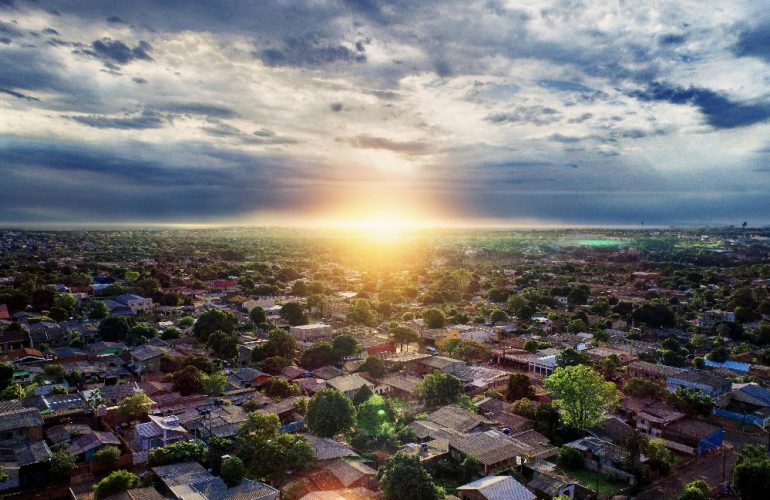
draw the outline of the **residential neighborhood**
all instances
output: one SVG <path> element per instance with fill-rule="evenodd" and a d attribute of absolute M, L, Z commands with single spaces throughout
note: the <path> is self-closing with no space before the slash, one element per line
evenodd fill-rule
<path fill-rule="evenodd" d="M 310 240 L 292 233 L 226 231 L 0 232 L 0 491 L 11 498 L 235 500 L 420 499 L 688 498 L 694 489 L 711 498 L 756 498 L 747 493 L 767 486 L 770 409 L 770 249 L 767 231 L 724 230 L 618 231 L 595 236 L 557 230 L 483 235 L 472 241 L 450 234 L 405 243 L 372 261 L 373 243 L 320 237 Z"/>

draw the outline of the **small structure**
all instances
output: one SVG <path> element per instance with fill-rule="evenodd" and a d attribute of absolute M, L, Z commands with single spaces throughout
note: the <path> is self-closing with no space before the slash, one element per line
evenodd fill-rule
<path fill-rule="evenodd" d="M 138 450 L 149 451 L 155 448 L 166 446 L 174 442 L 187 439 L 189 438 L 189 433 L 180 425 L 178 416 L 173 415 L 162 417 L 150 415 L 150 422 L 137 424 L 134 430 L 135 436 L 135 442 Z"/>
<path fill-rule="evenodd" d="M 537 496 L 511 476 L 488 476 L 466 484 L 457 488 L 457 494 L 461 500 L 536 500 Z"/>

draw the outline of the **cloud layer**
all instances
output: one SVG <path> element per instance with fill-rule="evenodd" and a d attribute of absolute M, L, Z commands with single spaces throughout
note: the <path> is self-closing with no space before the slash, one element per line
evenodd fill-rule
<path fill-rule="evenodd" d="M 757 2 L 667 1 L 607 6 L 605 2 L 572 0 L 463 2 L 301 0 L 282 2 L 125 2 L 0 0 L 0 76 L 0 171 L 4 187 L 0 202 L 0 223 L 111 222 L 260 222 L 301 220 L 354 207 L 364 213 L 393 209 L 433 214 L 457 221 L 533 222 L 579 224 L 770 223 L 770 50 L 770 29 Z"/>

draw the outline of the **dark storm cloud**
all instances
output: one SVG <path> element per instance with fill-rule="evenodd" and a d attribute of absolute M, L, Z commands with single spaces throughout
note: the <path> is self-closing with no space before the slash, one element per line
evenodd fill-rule
<path fill-rule="evenodd" d="M 195 102 L 181 102 L 177 103 L 165 103 L 159 107 L 160 110 L 177 114 L 186 115 L 199 115 L 214 118 L 234 118 L 238 116 L 237 112 L 226 106 L 211 103 Z"/>
<path fill-rule="evenodd" d="M 0 174 L 4 180 L 4 196 L 0 197 L 0 215 L 51 212 L 60 220 L 92 220 L 99 217 L 115 221 L 138 220 L 162 220 L 237 216 L 256 209 L 277 208 L 304 204 L 303 193 L 294 193 L 290 185 L 276 184 L 276 179 L 282 179 L 282 172 L 291 177 L 296 176 L 303 167 L 282 157 L 251 155 L 190 144 L 183 147 L 188 153 L 169 155 L 167 150 L 156 150 L 145 145 L 140 150 L 149 157 L 132 152 L 123 154 L 110 149 L 63 143 L 10 138 L 2 138 L 0 142 Z M 29 215 L 30 220 L 41 220 L 42 215 Z"/>
<path fill-rule="evenodd" d="M 738 41 L 734 48 L 736 55 L 741 56 L 748 56 L 757 57 L 766 61 L 770 62 L 770 23 L 766 22 L 753 28 L 744 30 L 740 33 Z"/>
<path fill-rule="evenodd" d="M 592 89 L 581 84 L 573 82 L 557 80 L 553 80 L 543 79 L 536 82 L 542 87 L 557 91 L 572 92 L 592 92 Z"/>
<path fill-rule="evenodd" d="M 352 49 L 338 43 L 312 38 L 288 38 L 280 46 L 255 51 L 254 55 L 269 66 L 317 67 L 337 63 L 362 63 L 366 61 L 365 51 L 363 45 L 357 44 Z"/>
<path fill-rule="evenodd" d="M 248 133 L 237 127 L 216 119 L 208 119 L 208 125 L 201 127 L 201 130 L 210 136 L 214 137 L 234 139 L 244 144 L 259 145 L 270 145 L 293 144 L 298 141 L 290 138 L 277 136 L 274 131 L 261 129 Z"/>
<path fill-rule="evenodd" d="M 764 103 L 744 103 L 736 102 L 721 94 L 709 89 L 694 87 L 687 88 L 663 82 L 655 82 L 644 90 L 631 92 L 630 95 L 644 101 L 661 101 L 679 105 L 690 104 L 696 106 L 704 115 L 708 124 L 715 128 L 722 129 L 729 129 L 747 126 L 766 121 L 770 118 L 770 104 Z"/>
<path fill-rule="evenodd" d="M 125 130 L 134 129 L 150 129 L 161 128 L 170 123 L 170 118 L 156 112 L 144 110 L 140 113 L 128 114 L 119 117 L 100 115 L 68 116 L 65 117 L 90 127 L 105 129 L 121 129 Z"/>
<path fill-rule="evenodd" d="M 10 89 L 0 88 L 0 93 L 4 93 L 20 99 L 22 99 L 35 102 L 39 102 L 39 99 L 35 97 L 29 96 L 19 92 Z"/>
<path fill-rule="evenodd" d="M 345 140 L 354 147 L 368 149 L 379 149 L 388 150 L 397 153 L 407 155 L 422 155 L 431 153 L 431 148 L 429 144 L 423 142 L 409 141 L 397 141 L 385 138 L 365 135 L 359 135 Z"/>
<path fill-rule="evenodd" d="M 666 46 L 675 46 L 683 44 L 687 39 L 686 35 L 672 34 L 667 34 L 659 37 L 659 44 Z"/>
<path fill-rule="evenodd" d="M 118 16 L 111 16 L 106 19 L 106 22 L 109 24 L 118 25 L 123 24 L 127 24 L 127 22 Z"/>
<path fill-rule="evenodd" d="M 548 125 L 560 121 L 561 114 L 556 109 L 546 106 L 522 106 L 512 111 L 500 113 L 495 113 L 487 116 L 485 119 L 494 124 L 517 123 L 527 123 L 539 126 Z"/>
<path fill-rule="evenodd" d="M 151 61 L 153 60 L 149 53 L 152 49 L 151 45 L 145 41 L 141 41 L 133 48 L 118 40 L 113 40 L 109 38 L 105 38 L 91 42 L 91 50 L 83 50 L 80 52 L 102 60 L 105 64 L 124 65 L 136 60 Z"/>

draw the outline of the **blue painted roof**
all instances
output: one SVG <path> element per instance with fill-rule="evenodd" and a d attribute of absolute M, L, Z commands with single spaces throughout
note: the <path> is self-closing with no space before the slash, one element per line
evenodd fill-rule
<path fill-rule="evenodd" d="M 739 389 L 740 391 L 745 393 L 749 395 L 770 405 L 770 390 L 767 389 L 758 385 L 750 384 L 752 385 L 747 385 Z"/>
<path fill-rule="evenodd" d="M 716 368 L 724 368 L 739 372 L 748 373 L 750 368 L 750 364 L 733 361 L 716 362 L 709 360 L 705 360 L 705 366 Z"/>

